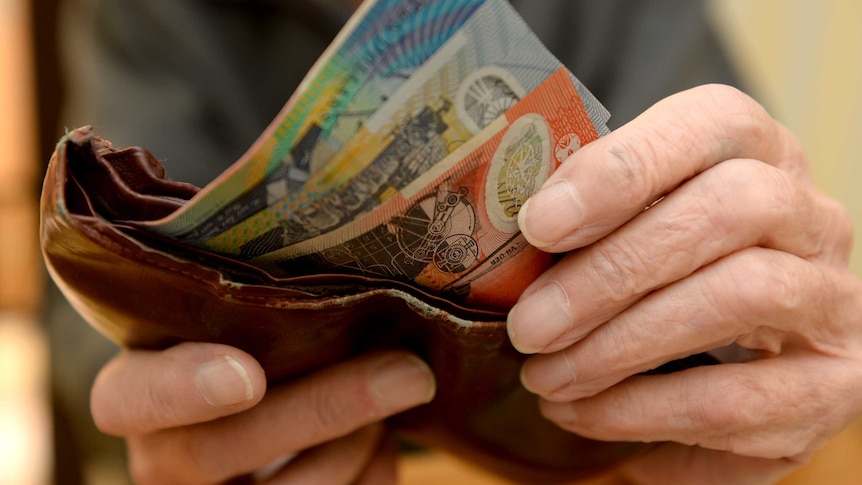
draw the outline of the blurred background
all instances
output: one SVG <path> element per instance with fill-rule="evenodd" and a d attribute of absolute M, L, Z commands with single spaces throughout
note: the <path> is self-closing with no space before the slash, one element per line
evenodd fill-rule
<path fill-rule="evenodd" d="M 50 397 L 47 391 L 49 352 L 39 319 L 44 275 L 37 240 L 37 190 L 49 148 L 59 134 L 45 135 L 38 128 L 45 123 L 36 100 L 39 92 L 43 103 L 57 101 L 53 80 L 35 76 L 42 59 L 36 56 L 35 39 L 52 39 L 52 35 L 36 31 L 50 26 L 34 22 L 55 4 L 46 0 L 0 0 L 0 485 L 45 485 L 53 482 L 54 454 Z M 862 2 L 855 0 L 711 0 L 709 16 L 750 91 L 776 117 L 792 129 L 807 147 L 816 182 L 823 190 L 846 205 L 852 213 L 857 229 L 862 228 L 862 191 L 853 188 L 862 178 Z M 862 426 L 858 423 L 839 436 L 807 466 L 782 483 L 789 484 L 862 484 Z M 404 466 L 404 479 L 408 484 L 437 483 L 447 480 L 461 483 L 499 483 L 444 456 L 423 456 Z M 93 485 L 119 483 L 109 473 L 92 467 L 84 470 L 84 482 Z M 851 267 L 862 276 L 862 238 L 857 238 Z"/>

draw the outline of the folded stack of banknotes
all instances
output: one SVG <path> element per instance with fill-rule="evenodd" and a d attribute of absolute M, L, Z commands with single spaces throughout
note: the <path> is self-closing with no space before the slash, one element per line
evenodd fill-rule
<path fill-rule="evenodd" d="M 546 48 L 505 0 L 366 0 L 316 64 L 280 113 L 243 157 L 171 216 L 144 225 L 154 233 L 256 265 L 277 278 L 320 272 L 358 274 L 405 282 L 433 293 L 481 307 L 503 309 L 512 304 L 525 286 L 550 264 L 549 256 L 531 248 L 518 230 L 517 213 L 526 200 L 572 152 L 606 132 L 607 110 Z"/>
<path fill-rule="evenodd" d="M 569 481 L 607 470 L 643 447 L 637 443 L 601 443 L 564 431 L 542 417 L 537 399 L 520 384 L 519 373 L 525 356 L 509 344 L 505 315 L 525 288 L 554 262 L 553 256 L 529 245 L 519 230 L 517 216 L 526 201 L 573 152 L 607 132 L 608 112 L 546 48 L 505 0 L 365 0 L 272 123 L 239 160 L 203 189 L 166 178 L 164 167 L 143 147 L 117 149 L 84 126 L 61 138 L 47 171 L 41 201 L 41 245 L 50 273 L 73 306 L 95 327 L 118 344 L 134 348 L 163 349 L 185 341 L 221 343 L 245 350 L 260 363 L 273 386 L 365 352 L 396 347 L 413 352 L 429 364 L 438 383 L 434 401 L 388 420 L 393 429 L 422 446 L 440 447 L 512 479 L 538 483 Z"/>

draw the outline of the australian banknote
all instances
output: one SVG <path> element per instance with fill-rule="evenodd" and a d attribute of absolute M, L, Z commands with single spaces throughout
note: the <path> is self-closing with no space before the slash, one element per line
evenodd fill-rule
<path fill-rule="evenodd" d="M 526 286 L 551 263 L 550 256 L 528 245 L 518 230 L 517 214 L 526 200 L 566 158 L 581 146 L 597 138 L 598 134 L 566 69 L 561 68 L 470 141 L 374 210 L 333 231 L 250 260 L 277 277 L 322 271 L 339 271 L 405 281 L 466 302 L 481 301 L 483 306 L 504 309 L 512 305 Z"/>
<path fill-rule="evenodd" d="M 298 89 L 275 119 L 243 157 L 206 187 L 192 200 L 167 218 L 148 224 L 151 230 L 160 234 L 182 240 L 194 239 L 208 221 L 223 219 L 240 219 L 260 201 L 255 198 L 230 206 L 244 194 L 248 194 L 279 170 L 288 174 L 304 172 L 302 164 L 309 162 L 291 154 L 297 146 L 310 146 L 309 139 L 324 135 L 331 130 L 338 116 L 357 94 L 369 90 L 368 84 L 385 80 L 388 86 L 420 66 L 483 4 L 485 0 L 370 0 L 365 2 L 308 74 Z"/>
<path fill-rule="evenodd" d="M 469 20 L 364 123 L 339 152 L 298 191 L 290 194 L 204 243 L 210 249 L 249 258 L 284 247 L 333 229 L 374 208 L 440 161 L 507 110 L 559 68 L 561 64 L 544 46 L 507 2 L 489 0 L 478 9 Z M 600 106 L 593 96 L 572 78 L 585 105 Z M 605 122 L 594 108 L 591 118 L 593 124 Z"/>

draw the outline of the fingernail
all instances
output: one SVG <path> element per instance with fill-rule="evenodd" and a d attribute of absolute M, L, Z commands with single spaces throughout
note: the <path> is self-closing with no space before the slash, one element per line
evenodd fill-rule
<path fill-rule="evenodd" d="M 548 419 L 559 424 L 569 424 L 577 422 L 577 415 L 573 408 L 572 403 L 570 402 L 559 403 L 542 400 L 540 403 L 540 409 L 542 414 Z"/>
<path fill-rule="evenodd" d="M 572 327 L 572 318 L 569 313 L 569 300 L 561 286 L 554 282 L 545 286 L 517 303 L 509 313 L 507 324 L 510 339 L 514 347 L 522 353 L 537 353 L 545 348 Z"/>
<path fill-rule="evenodd" d="M 543 356 L 538 356 L 528 360 L 524 364 L 521 371 L 521 381 L 525 388 L 534 393 L 544 397 L 548 397 L 560 390 L 575 383 L 576 373 L 573 365 L 565 352 Z"/>
<path fill-rule="evenodd" d="M 196 376 L 195 383 L 199 393 L 211 406 L 222 407 L 240 404 L 253 398 L 253 385 L 246 371 L 241 364 L 230 356 L 223 356 L 204 364 L 200 367 Z"/>
<path fill-rule="evenodd" d="M 434 376 L 426 363 L 414 355 L 408 355 L 388 361 L 373 371 L 370 382 L 371 392 L 381 409 L 388 413 L 395 413 L 422 404 L 429 402 L 433 399 L 436 390 Z"/>
<path fill-rule="evenodd" d="M 576 229 L 581 223 L 583 219 L 583 210 L 580 202 L 576 196 L 575 191 L 567 181 L 563 180 L 543 188 L 531 197 L 527 201 L 518 213 L 518 221 L 521 232 L 530 243 L 539 248 L 543 248 L 553 245 Z"/>

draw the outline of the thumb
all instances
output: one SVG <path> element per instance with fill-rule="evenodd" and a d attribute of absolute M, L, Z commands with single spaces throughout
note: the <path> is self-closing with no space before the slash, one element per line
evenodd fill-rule
<path fill-rule="evenodd" d="M 257 404 L 263 396 L 266 386 L 264 371 L 253 357 L 240 350 L 226 345 L 202 343 L 184 343 L 163 351 L 125 350 L 106 365 L 98 375 L 91 391 L 91 411 L 97 427 L 104 433 L 123 436 L 209 421 L 245 410 Z"/>

